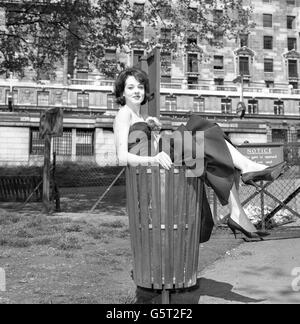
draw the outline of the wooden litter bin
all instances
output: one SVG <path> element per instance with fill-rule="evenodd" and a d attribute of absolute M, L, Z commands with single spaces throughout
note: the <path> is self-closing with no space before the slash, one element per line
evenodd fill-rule
<path fill-rule="evenodd" d="M 183 289 L 192 287 L 197 284 L 197 276 L 199 249 L 202 204 L 201 197 L 203 196 L 204 184 L 200 178 L 186 178 L 185 167 L 173 168 L 169 171 L 155 167 L 140 167 L 127 167 L 126 176 L 127 206 L 133 256 L 133 279 L 138 287 L 162 291 L 162 303 L 167 305 L 170 301 L 170 291 L 174 289 Z"/>

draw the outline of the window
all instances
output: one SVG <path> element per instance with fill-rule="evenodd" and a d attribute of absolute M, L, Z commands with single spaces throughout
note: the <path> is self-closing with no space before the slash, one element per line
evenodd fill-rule
<path fill-rule="evenodd" d="M 288 43 L 287 41 L 288 45 L 287 43 L 288 49 L 289 51 L 293 50 L 297 50 L 297 39 L 295 38 L 288 38 Z"/>
<path fill-rule="evenodd" d="M 174 96 L 166 96 L 165 102 L 165 106 L 166 110 L 171 111 L 176 111 L 177 109 L 177 98 Z"/>
<path fill-rule="evenodd" d="M 288 68 L 289 78 L 298 78 L 298 61 L 296 60 L 288 60 Z"/>
<path fill-rule="evenodd" d="M 284 115 L 284 102 L 280 100 L 276 101 L 274 101 L 274 114 L 277 115 Z"/>
<path fill-rule="evenodd" d="M 191 37 L 190 36 L 187 40 L 187 45 L 192 46 L 197 46 L 198 40 L 197 42 L 197 38 Z"/>
<path fill-rule="evenodd" d="M 79 71 L 79 69 L 76 73 L 76 78 L 80 80 L 87 80 L 88 78 L 88 72 L 86 71 Z"/>
<path fill-rule="evenodd" d="M 223 70 L 224 68 L 224 57 L 222 56 L 214 56 L 214 70 Z"/>
<path fill-rule="evenodd" d="M 161 83 L 166 83 L 170 84 L 172 81 L 171 75 L 162 75 L 161 78 Z"/>
<path fill-rule="evenodd" d="M 293 89 L 298 89 L 299 87 L 299 86 L 298 82 L 289 82 L 289 85 L 291 85 Z"/>
<path fill-rule="evenodd" d="M 258 100 L 254 99 L 250 99 L 252 100 L 248 100 L 248 114 L 258 114 Z"/>
<path fill-rule="evenodd" d="M 198 83 L 198 77 L 193 77 L 189 76 L 187 79 L 188 84 L 191 85 L 197 85 Z"/>
<path fill-rule="evenodd" d="M 94 130 L 78 130 L 77 128 L 76 133 L 76 156 L 93 156 L 94 154 Z"/>
<path fill-rule="evenodd" d="M 215 85 L 219 86 L 223 86 L 224 84 L 224 79 L 222 78 L 215 78 L 214 81 Z"/>
<path fill-rule="evenodd" d="M 264 49 L 273 49 L 273 37 L 271 36 L 264 36 Z"/>
<path fill-rule="evenodd" d="M 53 151 L 59 156 L 71 156 L 72 154 L 72 130 L 70 129 L 66 130 L 66 128 L 63 132 L 63 136 L 61 137 L 54 137 L 53 146 Z"/>
<path fill-rule="evenodd" d="M 242 34 L 238 37 L 240 37 L 240 46 L 242 47 L 246 47 L 244 46 L 248 47 L 249 39 L 249 35 L 247 34 Z"/>
<path fill-rule="evenodd" d="M 249 64 L 249 57 L 245 57 L 241 56 L 240 58 L 239 56 L 239 67 L 240 75 L 250 75 Z"/>
<path fill-rule="evenodd" d="M 187 72 L 192 73 L 198 73 L 198 54 L 193 54 L 189 53 L 188 56 L 188 67 Z"/>
<path fill-rule="evenodd" d="M 162 19 L 166 19 L 166 20 L 170 18 L 171 16 L 172 9 L 171 5 L 163 5 L 160 10 L 160 15 Z"/>
<path fill-rule="evenodd" d="M 272 142 L 279 143 L 286 143 L 288 141 L 287 130 L 281 129 L 272 129 Z"/>
<path fill-rule="evenodd" d="M 172 41 L 172 38 L 171 29 L 167 28 L 162 28 L 160 34 L 160 42 L 163 43 L 167 43 Z"/>
<path fill-rule="evenodd" d="M 227 114 L 232 113 L 232 99 L 228 98 L 225 98 L 221 99 L 221 113 L 223 114 Z"/>
<path fill-rule="evenodd" d="M 287 29 L 294 29 L 295 27 L 295 21 L 296 17 L 294 16 L 287 16 Z"/>
<path fill-rule="evenodd" d="M 294 6 L 296 5 L 295 0 L 286 0 L 287 5 Z"/>
<path fill-rule="evenodd" d="M 84 92 L 82 93 L 78 93 L 77 96 L 77 107 L 80 108 L 88 108 L 89 106 L 89 94 Z"/>
<path fill-rule="evenodd" d="M 106 49 L 105 52 L 105 59 L 108 60 L 115 60 L 116 58 L 116 49 Z"/>
<path fill-rule="evenodd" d="M 273 25 L 272 20 L 272 14 L 263 14 L 263 27 L 268 27 L 272 28 Z"/>
<path fill-rule="evenodd" d="M 77 63 L 76 65 L 77 69 L 84 70 L 85 70 L 89 69 L 89 67 L 87 51 L 83 49 L 80 49 L 77 53 Z"/>
<path fill-rule="evenodd" d="M 267 88 L 274 88 L 274 81 L 268 80 L 266 80 L 265 83 Z"/>
<path fill-rule="evenodd" d="M 144 27 L 139 26 L 135 26 L 137 27 L 134 27 L 133 37 L 134 41 L 139 42 L 144 42 Z"/>
<path fill-rule="evenodd" d="M 223 10 L 214 10 L 214 22 L 218 23 L 223 17 Z"/>
<path fill-rule="evenodd" d="M 133 66 L 136 67 L 140 67 L 141 63 L 141 59 L 144 55 L 144 51 L 142 50 L 134 50 L 133 53 Z"/>
<path fill-rule="evenodd" d="M 42 91 L 44 92 L 37 92 L 37 96 L 38 106 L 49 106 L 49 92 Z"/>
<path fill-rule="evenodd" d="M 204 112 L 205 110 L 205 99 L 202 97 L 194 97 L 193 106 L 193 111 L 196 112 Z"/>
<path fill-rule="evenodd" d="M 12 100 L 12 105 L 14 105 L 18 104 L 18 92 L 17 90 L 13 90 L 12 94 L 10 90 L 6 90 L 5 94 L 6 98 L 5 96 L 5 102 L 8 106 L 9 100 L 9 99 Z"/>
<path fill-rule="evenodd" d="M 64 95 L 63 91 L 59 90 L 54 90 L 56 91 L 52 92 L 52 98 L 54 107 L 55 106 L 62 106 L 64 103 Z"/>
<path fill-rule="evenodd" d="M 136 20 L 143 20 L 144 18 L 144 11 L 145 7 L 144 4 L 140 3 L 134 3 L 133 8 L 133 18 Z"/>
<path fill-rule="evenodd" d="M 214 36 L 212 40 L 211 41 L 212 44 L 216 46 L 223 44 L 224 39 L 224 35 L 223 32 L 217 29 L 216 29 L 213 34 Z"/>
<path fill-rule="evenodd" d="M 264 59 L 264 72 L 272 72 L 274 71 L 273 64 L 273 59 Z"/>
<path fill-rule="evenodd" d="M 164 76 L 170 76 L 171 74 L 172 67 L 171 58 L 171 53 L 167 52 L 161 52 L 161 75 Z"/>
<path fill-rule="evenodd" d="M 189 21 L 192 23 L 197 23 L 198 19 L 197 9 L 195 8 L 190 7 L 188 10 Z"/>
<path fill-rule="evenodd" d="M 40 138 L 39 131 L 39 129 L 37 128 L 31 128 L 30 131 L 30 155 L 34 155 L 39 156 L 37 155 L 43 156 L 44 154 L 44 140 Z"/>
<path fill-rule="evenodd" d="M 107 109 L 111 110 L 116 109 L 118 109 L 118 104 L 117 106 L 115 95 L 113 94 L 107 94 Z"/>

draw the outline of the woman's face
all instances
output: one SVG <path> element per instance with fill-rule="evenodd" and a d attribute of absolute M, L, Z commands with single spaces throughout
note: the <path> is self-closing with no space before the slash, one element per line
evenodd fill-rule
<path fill-rule="evenodd" d="M 131 105 L 137 106 L 141 104 L 144 100 L 145 96 L 145 89 L 144 85 L 139 82 L 135 77 L 131 76 L 129 76 L 126 81 L 123 95 L 124 95 L 126 102 L 126 104 L 130 106 Z"/>

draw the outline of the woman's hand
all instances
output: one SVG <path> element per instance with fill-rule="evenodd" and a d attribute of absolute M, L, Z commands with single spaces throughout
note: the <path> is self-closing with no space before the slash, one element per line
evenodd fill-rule
<path fill-rule="evenodd" d="M 172 166 L 172 161 L 168 154 L 164 153 L 166 152 L 162 152 L 158 154 L 154 157 L 154 162 L 160 165 L 165 169 L 170 170 Z"/>

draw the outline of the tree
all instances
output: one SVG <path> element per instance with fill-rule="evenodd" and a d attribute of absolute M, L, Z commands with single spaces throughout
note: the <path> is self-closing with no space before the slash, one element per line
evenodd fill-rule
<path fill-rule="evenodd" d="M 170 29 L 172 36 L 168 39 L 163 40 L 163 46 L 176 53 L 180 45 L 184 50 L 184 45 L 191 46 L 189 40 L 192 35 L 196 35 L 201 41 L 219 47 L 222 43 L 214 42 L 215 33 L 228 37 L 236 37 L 239 33 L 248 31 L 251 26 L 249 19 L 251 12 L 251 7 L 243 8 L 243 0 L 221 0 L 217 1 L 197 0 L 147 0 L 145 6 L 132 5 L 132 0 L 56 0 L 24 2 L 20 0 L 20 3 L 2 0 L 0 6 L 6 13 L 6 21 L 5 26 L 0 27 L 0 74 L 8 71 L 20 74 L 22 76 L 26 67 L 32 67 L 37 73 L 36 77 L 39 79 L 40 74 L 50 72 L 67 54 L 71 60 L 76 60 L 76 53 L 80 52 L 100 70 L 109 71 L 109 64 L 115 67 L 115 73 L 119 67 L 115 60 L 108 60 L 105 55 L 107 48 L 115 48 L 120 52 L 128 52 L 137 46 L 149 49 L 162 42 L 163 36 L 161 31 Z M 145 41 L 137 38 L 137 29 L 144 21 L 154 29 L 153 36 Z M 144 0 L 136 1 L 143 4 Z"/>

